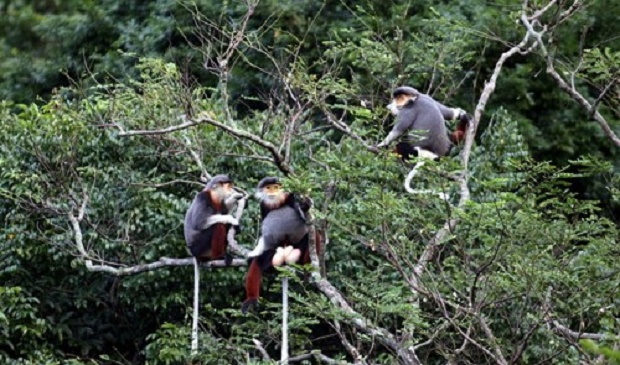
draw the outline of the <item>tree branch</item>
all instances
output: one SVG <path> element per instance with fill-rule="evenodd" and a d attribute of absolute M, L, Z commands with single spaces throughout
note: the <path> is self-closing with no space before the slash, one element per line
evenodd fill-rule
<path fill-rule="evenodd" d="M 494 70 L 488 82 L 486 82 L 474 112 L 474 117 L 467 127 L 465 135 L 465 141 L 461 155 L 461 160 L 464 173 L 455 179 L 459 181 L 460 189 L 460 198 L 458 203 L 458 207 L 463 207 L 470 198 L 470 193 L 468 185 L 469 175 L 468 166 L 475 135 L 483 113 L 486 107 L 487 102 L 495 90 L 498 78 L 503 66 L 507 59 L 518 53 L 523 54 L 530 52 L 531 49 L 522 49 L 528 44 L 530 35 L 526 33 L 521 42 L 502 54 L 496 63 Z M 409 281 L 414 291 L 418 290 L 421 286 L 420 278 L 428 263 L 434 258 L 441 243 L 448 233 L 454 230 L 459 220 L 455 218 L 451 218 L 446 221 L 444 225 L 434 236 L 429 242 L 414 268 L 413 273 Z M 524 4 L 523 13 L 524 17 L 526 9 Z"/>
<path fill-rule="evenodd" d="M 357 134 L 345 123 L 341 120 L 338 120 L 333 113 L 326 108 L 321 105 L 321 109 L 325 115 L 328 122 L 330 124 L 337 129 L 342 132 L 346 134 L 355 140 L 359 141 L 366 149 L 372 152 L 376 153 L 380 153 L 380 150 L 377 148 L 368 144 L 362 137 Z"/>
<path fill-rule="evenodd" d="M 373 325 L 370 320 L 365 318 L 354 310 L 341 293 L 326 279 L 320 273 L 320 267 L 319 260 L 316 249 L 316 241 L 315 237 L 316 231 L 312 222 L 309 227 L 309 241 L 308 243 L 313 270 L 311 274 L 312 281 L 317 287 L 331 302 L 339 308 L 347 315 L 344 320 L 348 322 L 360 330 L 376 338 L 383 345 L 393 350 L 397 353 L 401 363 L 407 364 L 422 365 L 414 351 L 401 345 L 394 335 L 387 330 L 378 326 Z M 310 211 L 305 215 L 308 221 L 313 222 L 312 212 Z"/>
<path fill-rule="evenodd" d="M 252 339 L 253 342 L 258 351 L 260 352 L 263 359 L 263 360 L 267 361 L 271 361 L 271 359 L 267 352 L 260 341 L 256 339 Z"/>
<path fill-rule="evenodd" d="M 201 171 L 201 181 L 205 181 L 205 182 L 211 179 L 211 176 L 203 165 L 202 160 L 198 154 L 192 147 L 192 142 L 185 132 L 184 138 L 185 142 L 185 146 L 196 163 L 200 169 Z"/>
<path fill-rule="evenodd" d="M 478 313 L 477 316 L 478 320 L 483 331 L 489 340 L 495 354 L 496 361 L 501 365 L 507 365 L 508 363 L 503 354 L 500 347 L 496 337 L 495 336 L 482 315 Z"/>
<path fill-rule="evenodd" d="M 233 253 L 241 256 L 246 257 L 250 251 L 244 247 L 240 246 L 236 240 L 235 235 L 235 229 L 230 229 L 228 233 L 227 239 L 228 243 L 228 250 Z M 244 197 L 237 202 L 237 209 L 235 215 L 236 220 L 239 222 L 241 221 L 241 217 L 243 213 L 248 196 L 248 194 L 244 192 Z"/>
<path fill-rule="evenodd" d="M 358 349 L 353 346 L 348 340 L 343 332 L 339 321 L 335 320 L 332 326 L 337 333 L 340 338 L 341 342 L 347 350 L 351 356 L 355 359 L 355 365 L 368 365 L 364 358 L 358 350 Z"/>
<path fill-rule="evenodd" d="M 276 147 L 270 142 L 248 132 L 231 127 L 207 117 L 203 122 L 217 127 L 234 136 L 249 140 L 266 149 L 272 154 L 275 165 L 286 175 L 290 175 L 294 172 L 286 162 L 284 156 L 281 155 Z"/>
<path fill-rule="evenodd" d="M 307 354 L 300 355 L 293 357 L 288 360 L 290 362 L 300 362 L 304 360 L 315 359 L 327 364 L 332 365 L 352 365 L 345 361 L 337 360 L 333 359 L 322 354 L 318 351 L 313 351 Z"/>
<path fill-rule="evenodd" d="M 184 122 L 180 124 L 161 129 L 151 130 L 141 130 L 125 131 L 120 125 L 116 124 L 116 127 L 120 130 L 119 135 L 124 137 L 128 136 L 145 135 L 158 135 L 171 133 L 177 131 L 186 129 L 196 125 L 204 124 L 205 123 L 209 123 L 209 121 L 213 121 L 212 119 L 205 116 L 197 119 L 188 119 L 184 116 L 181 116 Z"/>
<path fill-rule="evenodd" d="M 609 340 L 609 339 L 617 341 L 620 340 L 620 336 L 607 334 L 591 333 L 587 333 L 574 331 L 562 325 L 556 320 L 552 320 L 551 323 L 553 327 L 554 332 L 558 333 L 562 335 L 575 340 L 586 339 L 594 340 L 599 341 L 604 339 Z"/>
<path fill-rule="evenodd" d="M 185 258 L 176 258 L 162 257 L 158 261 L 130 266 L 121 265 L 115 266 L 100 263 L 96 263 L 102 261 L 92 257 L 86 250 L 83 243 L 83 236 L 80 224 L 84 217 L 88 199 L 88 195 L 84 192 L 84 198 L 76 216 L 71 211 L 67 214 L 72 227 L 76 247 L 81 260 L 83 260 L 88 271 L 95 272 L 102 272 L 118 276 L 126 276 L 133 275 L 144 272 L 156 270 L 164 267 L 183 266 L 194 266 L 193 257 Z M 247 260 L 238 258 L 232 261 L 230 265 L 226 265 L 225 260 L 215 260 L 202 263 L 201 267 L 217 268 L 238 267 L 247 266 Z M 232 228 L 228 233 L 229 249 L 232 252 L 245 257 L 249 251 L 238 245 L 234 237 L 236 231 Z M 243 213 L 246 198 L 243 198 L 238 201 L 236 216 L 238 221 Z"/>
<path fill-rule="evenodd" d="M 595 121 L 599 124 L 604 133 L 616 146 L 620 147 L 620 139 L 611 128 L 606 120 L 596 109 L 596 104 L 592 104 L 580 93 L 576 89 L 574 85 L 569 85 L 556 70 L 554 64 L 554 59 L 549 53 L 543 41 L 542 37 L 546 30 L 546 26 L 539 33 L 535 30 L 530 18 L 527 17 L 524 10 L 521 16 L 521 21 L 526 28 L 527 32 L 526 36 L 531 36 L 536 39 L 536 43 L 542 54 L 547 64 L 547 72 L 556 82 L 560 88 L 564 91 L 574 100 L 583 107 L 589 116 L 593 117 Z M 570 8 L 563 12 L 561 15 L 562 20 L 572 15 L 579 7 L 581 1 L 575 1 Z"/>

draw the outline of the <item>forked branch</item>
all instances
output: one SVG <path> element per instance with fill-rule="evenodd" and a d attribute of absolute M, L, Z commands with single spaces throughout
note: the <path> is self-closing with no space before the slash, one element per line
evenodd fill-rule
<path fill-rule="evenodd" d="M 308 233 L 309 239 L 308 243 L 313 270 L 311 276 L 313 282 L 324 295 L 346 315 L 346 319 L 342 319 L 363 332 L 374 337 L 383 345 L 397 353 L 402 364 L 419 365 L 422 364 L 413 350 L 402 345 L 397 339 L 395 335 L 383 328 L 375 325 L 354 310 L 341 293 L 325 278 L 321 275 L 320 270 L 319 258 L 317 253 L 315 236 L 316 232 L 314 224 L 310 224 Z M 313 214 L 309 211 L 306 216 L 307 220 L 313 222 Z"/>
<path fill-rule="evenodd" d="M 598 123 L 604 133 L 616 146 L 620 147 L 620 138 L 611 128 L 605 117 L 597 110 L 597 103 L 592 103 L 585 98 L 576 88 L 573 84 L 569 84 L 560 74 L 555 68 L 553 55 L 552 57 L 544 44 L 543 36 L 546 31 L 546 27 L 539 31 L 534 30 L 534 21 L 539 21 L 536 19 L 528 18 L 524 13 L 520 18 L 527 31 L 527 35 L 532 37 L 536 40 L 536 44 L 540 51 L 547 65 L 547 73 L 554 79 L 558 86 L 580 105 L 585 109 L 586 113 Z M 571 7 L 561 14 L 562 20 L 567 18 L 574 14 L 581 4 L 581 1 L 575 1 Z"/>
<path fill-rule="evenodd" d="M 95 257 L 86 250 L 83 241 L 83 235 L 80 224 L 84 218 L 86 209 L 88 202 L 88 194 L 84 193 L 82 203 L 78 210 L 77 215 L 72 212 L 67 213 L 72 228 L 75 244 L 79 257 L 84 263 L 88 271 L 97 272 L 102 272 L 118 276 L 127 276 L 149 271 L 160 269 L 164 267 L 183 266 L 193 266 L 194 262 L 193 258 L 173 258 L 163 257 L 156 261 L 148 263 L 128 266 L 120 264 L 116 265 L 105 264 L 103 261 Z M 204 267 L 219 268 L 247 266 L 246 259 L 234 259 L 230 265 L 226 265 L 225 260 L 217 260 L 206 262 L 200 265 Z M 234 237 L 234 230 L 230 229 L 228 238 L 229 240 L 229 250 L 236 254 L 244 256 L 250 251 L 238 245 Z M 236 213 L 237 220 L 243 213 L 246 197 L 239 200 Z"/>

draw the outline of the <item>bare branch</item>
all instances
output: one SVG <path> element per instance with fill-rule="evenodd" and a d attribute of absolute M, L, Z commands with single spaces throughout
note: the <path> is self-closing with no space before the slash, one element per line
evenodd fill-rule
<path fill-rule="evenodd" d="M 248 9 L 241 22 L 241 26 L 240 27 L 232 38 L 224 55 L 223 59 L 220 60 L 220 66 L 225 69 L 234 52 L 238 47 L 243 40 L 245 36 L 245 32 L 250 18 L 253 14 L 256 6 L 259 2 L 256 0 L 248 0 L 247 3 Z"/>
<path fill-rule="evenodd" d="M 229 106 L 228 81 L 230 76 L 229 70 L 231 66 L 231 60 L 234 53 L 246 36 L 246 31 L 249 20 L 253 14 L 256 6 L 258 4 L 258 0 L 247 0 L 246 3 L 248 7 L 246 13 L 241 21 L 241 25 L 231 38 L 227 48 L 222 57 L 218 57 L 219 74 L 220 84 L 219 90 L 221 91 L 226 117 L 229 122 L 233 122 L 232 115 Z"/>
<path fill-rule="evenodd" d="M 283 143 L 285 147 L 284 150 L 284 160 L 286 164 L 290 164 L 291 156 L 291 143 L 293 138 L 293 134 L 297 128 L 300 122 L 301 117 L 304 113 L 304 109 L 307 107 L 308 103 L 303 106 L 299 106 L 297 111 L 293 114 L 287 124 L 284 136 L 284 140 Z"/>
<path fill-rule="evenodd" d="M 606 119 L 596 109 L 596 104 L 591 104 L 581 93 L 577 91 L 574 85 L 569 85 L 556 70 L 554 64 L 554 59 L 549 53 L 543 41 L 542 37 L 546 30 L 545 28 L 539 32 L 536 31 L 531 21 L 526 15 L 524 11 L 521 17 L 521 21 L 527 30 L 526 36 L 530 36 L 534 38 L 547 64 L 547 73 L 555 80 L 559 87 L 585 109 L 588 114 L 592 116 L 599 125 L 605 134 L 616 146 L 620 147 L 620 139 L 611 128 Z M 572 15 L 579 8 L 580 2 L 576 1 L 565 11 L 561 14 L 562 20 Z"/>
<path fill-rule="evenodd" d="M 190 138 L 185 134 L 184 137 L 185 142 L 185 146 L 196 163 L 200 169 L 202 173 L 201 174 L 201 180 L 203 181 L 207 181 L 211 179 L 211 176 L 205 168 L 201 158 L 198 154 L 192 147 L 192 142 Z"/>
<path fill-rule="evenodd" d="M 270 142 L 263 139 L 255 135 L 248 132 L 231 127 L 224 124 L 216 121 L 209 118 L 203 119 L 207 123 L 217 127 L 234 136 L 242 138 L 249 140 L 262 147 L 268 150 L 272 154 L 275 165 L 280 169 L 280 171 L 287 175 L 291 175 L 293 172 L 290 166 L 286 162 L 283 156 L 279 153 L 277 148 Z"/>
<path fill-rule="evenodd" d="M 496 88 L 497 78 L 498 78 L 503 66 L 507 59 L 519 53 L 527 52 L 522 50 L 529 42 L 529 35 L 527 32 L 526 34 L 520 43 L 502 54 L 497 62 L 490 79 L 486 83 L 474 112 L 474 121 L 469 125 L 474 124 L 470 127 L 471 131 L 474 136 L 478 126 L 483 112 L 490 97 Z M 469 138 L 469 131 L 466 138 L 466 148 Z M 463 167 L 467 168 L 467 164 L 468 159 L 464 159 L 465 166 Z"/>
<path fill-rule="evenodd" d="M 427 244 L 417 263 L 413 269 L 413 273 L 409 281 L 412 291 L 418 291 L 422 288 L 421 277 L 428 263 L 433 260 L 442 242 L 445 238 L 455 227 L 459 220 L 454 218 L 446 221 L 444 225 L 433 237 Z"/>
<path fill-rule="evenodd" d="M 487 103 L 496 88 L 497 80 L 505 62 L 508 59 L 516 54 L 528 54 L 533 48 L 523 49 L 529 44 L 530 34 L 526 33 L 521 42 L 502 54 L 496 63 L 494 70 L 490 78 L 486 83 L 474 112 L 474 117 L 468 126 L 465 135 L 465 141 L 463 149 L 461 153 L 461 159 L 464 173 L 454 179 L 459 182 L 460 188 L 460 199 L 458 205 L 460 207 L 464 206 L 470 197 L 470 193 L 468 185 L 469 176 L 468 169 L 468 165 L 476 131 Z M 446 221 L 444 225 L 429 242 L 414 268 L 412 277 L 408 280 L 414 291 L 419 290 L 421 286 L 420 278 L 427 264 L 434 258 L 441 243 L 448 234 L 455 228 L 458 223 L 458 219 L 452 218 Z M 525 3 L 522 12 L 522 17 L 526 17 L 526 9 Z"/>
<path fill-rule="evenodd" d="M 347 124 L 342 121 L 342 117 L 339 121 L 334 114 L 325 107 L 321 107 L 322 110 L 326 117 L 328 122 L 334 127 L 344 133 L 348 135 L 352 138 L 358 141 L 368 150 L 375 153 L 379 153 L 381 151 L 375 147 L 370 145 L 360 136 L 353 131 Z"/>
<path fill-rule="evenodd" d="M 197 185 L 203 187 L 204 187 L 204 184 L 200 182 L 187 180 L 177 179 L 171 181 L 160 183 L 128 183 L 128 185 L 133 186 L 144 187 L 159 188 L 171 185 L 178 184 L 184 184 Z"/>
<path fill-rule="evenodd" d="M 508 364 L 502 352 L 497 339 L 481 314 L 477 314 L 478 320 L 493 349 L 497 363 L 502 365 L 506 365 Z"/>
<path fill-rule="evenodd" d="M 337 360 L 333 359 L 322 354 L 318 351 L 313 351 L 307 354 L 299 355 L 288 359 L 288 362 L 300 362 L 304 360 L 316 359 L 330 365 L 352 365 L 345 361 Z"/>
<path fill-rule="evenodd" d="M 469 177 L 468 166 L 476 132 L 487 103 L 496 88 L 497 81 L 505 62 L 511 57 L 517 54 L 527 54 L 533 50 L 534 45 L 527 47 L 530 42 L 530 34 L 526 33 L 520 43 L 512 47 L 501 55 L 496 64 L 490 79 L 486 82 L 474 112 L 474 117 L 467 127 L 463 149 L 461 153 L 461 160 L 463 168 L 463 174 L 455 178 L 460 184 L 460 198 L 457 206 L 463 207 L 471 197 L 468 185 Z M 417 263 L 413 268 L 413 274 L 407 280 L 414 293 L 424 289 L 421 277 L 429 262 L 434 259 L 444 239 L 455 229 L 460 219 L 450 217 L 427 244 Z M 469 342 L 484 350 L 500 364 L 508 364 L 496 341 L 493 347 L 495 354 L 491 353 L 481 345 L 472 339 L 455 325 L 461 334 Z M 481 322 L 483 329 L 492 342 L 496 339 L 486 324 Z M 522 17 L 526 16 L 526 2 L 523 3 Z M 545 12 L 541 11 L 537 17 Z"/>
<path fill-rule="evenodd" d="M 228 250 L 233 253 L 241 256 L 245 257 L 251 251 L 239 245 L 235 238 L 235 229 L 230 229 L 227 236 L 228 244 Z M 237 210 L 235 214 L 235 217 L 238 222 L 240 222 L 247 200 L 248 195 L 245 193 L 245 197 L 241 199 L 237 202 Z"/>
<path fill-rule="evenodd" d="M 514 364 L 518 363 L 523 355 L 524 352 L 530 339 L 536 331 L 540 326 L 540 325 L 541 324 L 537 323 L 533 325 L 525 335 L 521 341 L 518 348 L 517 349 L 514 353 L 512 357 L 510 363 Z"/>
<path fill-rule="evenodd" d="M 260 352 L 263 359 L 263 360 L 267 361 L 271 361 L 271 359 L 267 352 L 260 341 L 256 339 L 252 339 L 253 342 L 258 351 Z"/>
<path fill-rule="evenodd" d="M 88 195 L 84 192 L 84 199 L 76 217 L 72 212 L 68 212 L 68 217 L 71 224 L 74 235 L 75 244 L 80 257 L 84 262 L 87 270 L 94 272 L 103 272 L 117 276 L 126 276 L 133 275 L 144 272 L 156 270 L 164 267 L 181 266 L 194 266 L 194 258 L 173 258 L 163 257 L 156 261 L 150 263 L 127 266 L 119 264 L 115 266 L 101 263 L 104 262 L 92 257 L 86 250 L 83 243 L 83 236 L 80 223 L 83 220 L 88 200 Z M 212 268 L 240 267 L 248 265 L 246 259 L 233 259 L 230 265 L 226 265 L 225 260 L 215 260 L 202 263 L 201 266 Z M 238 245 L 234 237 L 236 231 L 232 228 L 228 233 L 229 250 L 234 253 L 244 256 L 250 251 Z M 243 213 L 246 198 L 243 198 L 238 201 L 236 217 L 238 221 Z"/>
<path fill-rule="evenodd" d="M 599 103 L 604 99 L 607 94 L 617 82 L 617 78 L 614 78 L 607 84 L 603 90 L 599 95 L 592 105 L 591 109 L 589 113 L 589 117 L 592 118 L 594 115 L 594 113 L 597 109 Z"/>
<path fill-rule="evenodd" d="M 158 135 L 171 133 L 177 131 L 186 129 L 196 125 L 207 123 L 213 119 L 203 116 L 197 119 L 188 119 L 184 116 L 181 118 L 185 121 L 180 124 L 161 129 L 151 130 L 142 130 L 124 131 L 121 126 L 116 125 L 120 129 L 119 136 L 123 136 L 150 135 Z"/>
<path fill-rule="evenodd" d="M 364 358 L 358 350 L 358 349 L 353 346 L 348 340 L 343 332 L 339 321 L 333 321 L 333 327 L 336 331 L 341 340 L 341 342 L 347 350 L 352 357 L 356 360 L 354 364 L 361 365 L 368 365 Z"/>
<path fill-rule="evenodd" d="M 550 322 L 554 326 L 554 331 L 562 335 L 575 340 L 586 339 L 594 340 L 599 341 L 604 339 L 609 340 L 609 339 L 617 341 L 620 340 L 620 335 L 616 335 L 593 333 L 587 333 L 574 331 L 560 324 L 556 319 Z"/>
<path fill-rule="evenodd" d="M 557 0 L 552 0 L 545 6 L 539 10 L 537 11 L 532 15 L 527 18 L 530 20 L 535 20 L 539 18 L 547 11 L 553 6 L 556 4 Z"/>
<path fill-rule="evenodd" d="M 311 275 L 312 281 L 317 287 L 331 302 L 339 308 L 347 315 L 346 321 L 362 331 L 376 338 L 383 345 L 395 351 L 398 355 L 402 363 L 420 365 L 421 363 L 412 349 L 403 347 L 393 334 L 385 329 L 375 325 L 355 311 L 340 292 L 325 278 L 320 273 L 320 265 L 316 247 L 315 231 L 314 222 L 309 227 L 309 242 L 308 242 L 311 260 L 311 263 L 314 269 Z M 306 216 L 309 221 L 313 222 L 312 212 L 310 210 Z"/>

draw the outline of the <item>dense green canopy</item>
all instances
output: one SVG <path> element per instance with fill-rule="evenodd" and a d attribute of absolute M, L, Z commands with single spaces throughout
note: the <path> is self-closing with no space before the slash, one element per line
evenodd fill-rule
<path fill-rule="evenodd" d="M 9 0 L 0 5 L 0 219 L 0 364 L 265 364 L 278 362 L 281 345 L 281 287 L 276 275 L 264 278 L 260 308 L 246 316 L 241 314 L 245 263 L 226 268 L 202 268 L 199 352 L 190 354 L 193 271 L 182 234 L 185 209 L 210 176 L 226 172 L 250 195 L 264 176 L 280 176 L 288 189 L 313 198 L 311 229 L 323 233 L 327 244 L 307 269 L 312 275 L 291 275 L 289 332 L 291 363 L 398 364 L 600 364 L 620 360 L 620 271 L 618 170 L 620 163 L 620 2 L 598 0 L 492 1 L 234 1 L 180 0 L 133 1 Z M 373 150 L 394 122 L 386 108 L 393 87 L 407 84 L 472 115 L 471 136 L 447 158 L 426 164 L 414 185 L 450 195 L 446 201 L 433 194 L 407 194 L 402 183 L 409 169 L 391 153 Z M 242 230 L 235 237 L 240 246 L 251 250 L 259 235 L 259 205 L 251 198 L 241 217 Z"/>

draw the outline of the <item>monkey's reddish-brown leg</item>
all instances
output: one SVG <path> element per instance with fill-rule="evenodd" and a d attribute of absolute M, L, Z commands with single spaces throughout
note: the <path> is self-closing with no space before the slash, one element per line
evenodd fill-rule
<path fill-rule="evenodd" d="M 248 310 L 250 306 L 258 302 L 260 292 L 260 288 L 262 277 L 262 272 L 259 266 L 257 258 L 254 258 L 251 263 L 246 278 L 246 299 L 242 306 L 242 312 L 245 314 Z"/>

